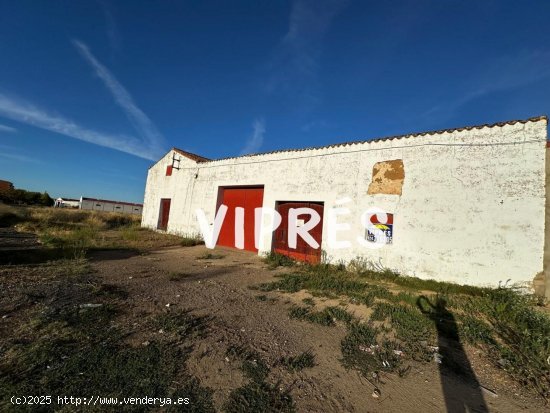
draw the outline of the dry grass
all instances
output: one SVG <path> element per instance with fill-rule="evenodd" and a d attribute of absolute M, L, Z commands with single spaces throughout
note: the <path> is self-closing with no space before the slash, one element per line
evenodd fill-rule
<path fill-rule="evenodd" d="M 0 227 L 7 227 L 15 224 L 25 219 L 27 213 L 26 209 L 22 208 L 13 207 L 0 202 Z"/>
<path fill-rule="evenodd" d="M 180 245 L 182 238 L 178 236 L 159 233 L 140 227 L 141 217 L 136 215 L 95 211 L 63 209 L 44 207 L 31 207 L 27 208 L 13 208 L 19 217 L 16 227 L 20 231 L 36 233 L 44 246 L 74 251 L 75 256 L 82 256 L 88 249 L 130 249 L 144 251 L 163 247 Z"/>
<path fill-rule="evenodd" d="M 98 230 L 104 230 L 117 228 L 130 225 L 140 225 L 141 217 L 137 215 L 84 210 L 42 207 L 31 207 L 27 209 L 27 220 L 21 225 L 23 229 L 30 230 L 42 230 L 54 227 L 69 229 L 81 227 L 89 227 Z"/>

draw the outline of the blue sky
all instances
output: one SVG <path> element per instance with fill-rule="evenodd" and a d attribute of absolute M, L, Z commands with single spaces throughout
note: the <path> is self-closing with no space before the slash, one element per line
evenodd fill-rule
<path fill-rule="evenodd" d="M 0 178 L 12 181 L 18 187 L 67 197 L 92 196 L 142 203 L 147 168 L 173 145 L 210 158 L 217 158 L 278 149 L 303 147 L 529 117 L 550 113 L 550 1 L 508 1 L 426 0 L 385 2 L 320 0 L 270 1 L 65 1 L 45 2 L 20 0 L 0 3 Z"/>

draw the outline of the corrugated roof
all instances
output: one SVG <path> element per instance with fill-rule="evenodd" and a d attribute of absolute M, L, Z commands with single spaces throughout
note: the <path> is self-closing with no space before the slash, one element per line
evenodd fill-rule
<path fill-rule="evenodd" d="M 82 198 L 83 202 L 84 200 L 96 202 L 100 202 L 116 204 L 133 206 L 137 206 L 141 207 L 144 205 L 142 204 L 134 203 L 119 201 L 108 200 L 102 199 L 91 198 L 84 197 Z"/>
<path fill-rule="evenodd" d="M 210 161 L 210 159 L 202 156 L 185 151 L 182 150 L 174 147 L 173 150 L 182 155 L 196 162 L 205 162 Z"/>
<path fill-rule="evenodd" d="M 537 122 L 543 120 L 547 122 L 548 120 L 547 116 L 543 116 L 533 117 L 521 120 L 513 120 L 495 123 L 460 127 L 416 133 L 384 137 L 365 140 L 350 141 L 322 146 L 301 148 L 297 149 L 284 149 L 267 152 L 250 154 L 239 156 L 214 159 L 213 160 L 175 148 L 173 150 L 199 163 L 205 163 L 225 160 L 245 158 L 272 154 L 300 152 L 312 150 L 317 150 L 321 149 L 342 147 L 359 144 L 386 141 L 397 140 L 414 137 L 472 130 L 485 128 L 502 127 L 508 125 L 514 125 L 518 123 L 524 124 L 530 122 Z"/>

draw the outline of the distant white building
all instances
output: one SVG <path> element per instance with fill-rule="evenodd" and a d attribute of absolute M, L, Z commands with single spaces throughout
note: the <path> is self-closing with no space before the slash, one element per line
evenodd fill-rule
<path fill-rule="evenodd" d="M 54 207 L 63 208 L 79 208 L 80 206 L 80 200 L 78 199 L 62 198 L 57 198 L 54 203 Z"/>
<path fill-rule="evenodd" d="M 79 208 L 85 210 L 92 210 L 108 212 L 116 212 L 134 214 L 141 215 L 143 206 L 142 204 L 133 203 L 118 201 L 99 199 L 93 198 L 81 197 L 79 203 Z"/>

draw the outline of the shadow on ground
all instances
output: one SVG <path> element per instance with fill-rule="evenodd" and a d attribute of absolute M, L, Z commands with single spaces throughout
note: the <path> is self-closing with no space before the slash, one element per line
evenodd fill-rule
<path fill-rule="evenodd" d="M 433 304 L 425 295 L 418 298 L 417 304 L 421 311 L 435 323 L 438 335 L 439 369 L 444 401 L 447 413 L 472 412 L 484 413 L 488 411 L 479 382 L 474 372 L 461 342 L 455 317 L 446 307 L 446 301 L 439 296 Z M 459 382 L 453 378 L 453 374 L 463 380 Z M 427 304 L 428 308 L 423 304 Z"/>

